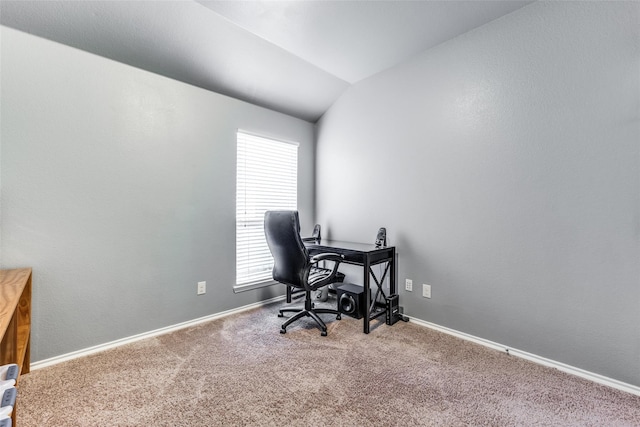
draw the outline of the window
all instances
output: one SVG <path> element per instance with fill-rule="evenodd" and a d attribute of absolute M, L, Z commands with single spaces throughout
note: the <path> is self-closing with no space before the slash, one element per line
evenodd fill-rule
<path fill-rule="evenodd" d="M 263 224 L 266 210 L 297 210 L 297 168 L 298 144 L 279 141 L 238 131 L 237 136 L 237 171 L 236 194 L 236 289 L 252 285 L 271 281 L 271 273 L 273 266 L 273 260 L 265 239 Z"/>

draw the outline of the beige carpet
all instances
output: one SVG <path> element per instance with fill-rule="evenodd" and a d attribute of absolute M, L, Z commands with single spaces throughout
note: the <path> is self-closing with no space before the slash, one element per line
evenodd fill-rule
<path fill-rule="evenodd" d="M 36 371 L 24 376 L 19 386 L 18 427 L 67 426 L 589 426 L 640 426 L 640 397 L 593 383 L 409 323 L 401 322 L 391 327 L 381 324 L 368 335 L 363 334 L 361 322 L 347 317 L 329 324 L 329 335 L 323 338 L 308 318 L 293 325 L 284 336 L 279 333 L 280 318 L 275 315 L 281 303 L 253 310 Z"/>

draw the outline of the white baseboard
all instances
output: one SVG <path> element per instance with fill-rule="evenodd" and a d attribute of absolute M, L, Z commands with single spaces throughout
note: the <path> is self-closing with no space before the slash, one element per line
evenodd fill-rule
<path fill-rule="evenodd" d="M 188 321 L 151 331 L 120 339 L 106 343 L 43 360 L 35 362 L 30 364 L 30 370 L 36 370 L 74 359 L 86 356 L 113 348 L 145 339 L 157 336 L 203 323 L 245 311 L 271 303 L 279 300 L 283 300 L 286 296 L 279 296 L 267 300 L 255 303 Z"/>
<path fill-rule="evenodd" d="M 415 324 L 429 328 L 472 342 L 518 357 L 525 359 L 544 366 L 555 368 L 563 372 L 581 377 L 594 382 L 608 386 L 636 395 L 640 396 L 640 387 L 626 383 L 594 373 L 559 362 L 530 353 L 516 349 L 497 343 L 429 322 L 409 316 L 406 316 Z"/>

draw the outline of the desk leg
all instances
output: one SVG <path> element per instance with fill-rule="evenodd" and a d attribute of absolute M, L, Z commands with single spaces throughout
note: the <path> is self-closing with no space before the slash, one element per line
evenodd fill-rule
<path fill-rule="evenodd" d="M 370 306 L 371 302 L 370 281 L 370 262 L 368 257 L 365 257 L 365 261 L 363 266 L 364 274 L 364 282 L 365 304 L 363 328 L 363 333 L 368 334 L 370 331 Z"/>
<path fill-rule="evenodd" d="M 397 290 L 396 263 L 396 257 L 395 250 L 390 259 L 390 295 L 392 295 L 397 294 Z"/>

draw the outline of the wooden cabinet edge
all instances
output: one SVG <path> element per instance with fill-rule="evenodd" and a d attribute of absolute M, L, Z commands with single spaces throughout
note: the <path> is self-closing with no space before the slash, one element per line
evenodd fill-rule
<path fill-rule="evenodd" d="M 31 268 L 0 270 L 0 364 L 15 363 L 19 366 L 20 375 L 30 372 L 30 352 L 31 318 L 32 274 Z M 17 401 L 12 413 L 12 424 L 16 427 L 17 409 Z"/>

